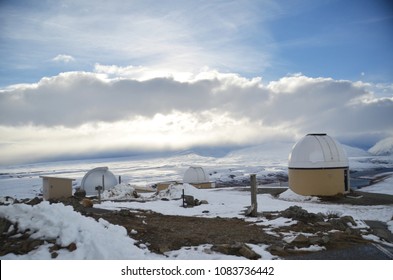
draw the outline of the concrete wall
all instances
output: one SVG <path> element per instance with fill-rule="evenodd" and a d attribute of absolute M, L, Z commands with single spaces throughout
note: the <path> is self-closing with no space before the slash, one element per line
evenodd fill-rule
<path fill-rule="evenodd" d="M 348 168 L 324 169 L 291 169 L 291 167 L 288 171 L 289 181 L 289 186 L 291 190 L 298 194 L 303 195 L 331 196 L 339 194 L 343 194 L 349 192 L 350 187 L 349 184 L 349 173 Z"/>

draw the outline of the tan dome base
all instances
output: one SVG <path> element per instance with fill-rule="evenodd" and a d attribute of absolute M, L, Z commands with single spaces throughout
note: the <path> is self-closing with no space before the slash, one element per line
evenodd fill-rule
<path fill-rule="evenodd" d="M 333 195 L 348 193 L 349 191 L 349 187 L 348 168 L 338 168 L 316 169 L 295 169 L 289 168 L 288 172 L 289 182 L 289 186 L 292 191 L 298 194 L 307 196 L 311 195 L 318 196 L 335 196 Z"/>

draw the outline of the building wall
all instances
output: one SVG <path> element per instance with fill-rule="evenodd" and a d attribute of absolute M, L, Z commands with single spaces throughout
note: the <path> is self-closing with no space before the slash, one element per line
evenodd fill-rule
<path fill-rule="evenodd" d="M 72 196 L 72 183 L 73 179 L 66 178 L 46 177 L 42 177 L 43 179 L 43 196 L 44 200 L 55 199 L 63 198 L 67 198 Z"/>
<path fill-rule="evenodd" d="M 343 194 L 349 192 L 349 177 L 348 168 L 322 169 L 291 169 L 291 167 L 288 171 L 289 181 L 289 186 L 291 190 L 298 194 L 303 195 L 331 196 L 339 194 Z"/>
<path fill-rule="evenodd" d="M 168 182 L 161 182 L 157 183 L 157 192 L 161 192 L 160 191 L 168 189 L 170 185 L 175 185 L 182 184 L 176 181 L 170 181 Z"/>
<path fill-rule="evenodd" d="M 190 183 L 190 184 L 199 189 L 204 189 L 213 188 L 215 187 L 215 183 L 213 182 L 205 182 L 203 183 Z"/>
<path fill-rule="evenodd" d="M 215 188 L 215 182 L 205 182 L 203 183 L 190 183 L 190 184 L 199 189 L 202 189 Z M 163 182 L 157 183 L 157 192 L 167 189 L 170 185 L 175 184 L 173 185 L 182 184 L 180 183 L 175 181 L 171 181 L 169 182 Z"/>

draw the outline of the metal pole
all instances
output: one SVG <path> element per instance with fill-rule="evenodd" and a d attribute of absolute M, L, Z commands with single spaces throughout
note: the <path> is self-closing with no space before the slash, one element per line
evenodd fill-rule
<path fill-rule="evenodd" d="M 257 189 L 256 174 L 252 174 L 250 175 L 251 191 L 251 204 L 252 210 L 250 214 L 250 216 L 255 217 L 257 216 Z"/>
<path fill-rule="evenodd" d="M 121 183 L 121 176 L 119 174 L 119 178 L 118 181 L 120 185 Z"/>
<path fill-rule="evenodd" d="M 98 202 L 100 205 L 101 201 L 101 193 L 102 187 L 101 186 L 98 186 L 95 188 L 98 192 Z"/>
<path fill-rule="evenodd" d="M 104 177 L 104 173 L 102 176 L 102 189 L 104 192 L 105 188 L 105 182 L 103 181 L 105 181 Z"/>

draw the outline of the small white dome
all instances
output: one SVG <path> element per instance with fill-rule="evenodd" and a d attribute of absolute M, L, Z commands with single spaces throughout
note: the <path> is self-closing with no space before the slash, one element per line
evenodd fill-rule
<path fill-rule="evenodd" d="M 104 184 L 105 190 L 111 189 L 112 188 L 116 185 L 118 184 L 117 178 L 115 176 L 112 172 L 108 170 L 108 167 L 97 167 L 87 172 L 83 178 L 81 182 L 81 189 L 85 190 L 86 191 L 86 195 L 96 195 L 99 193 L 98 192 L 95 188 L 98 186 L 102 186 L 103 184 L 103 175 L 104 177 Z"/>
<path fill-rule="evenodd" d="M 189 167 L 184 174 L 183 181 L 183 183 L 196 184 L 201 183 L 205 183 L 210 181 L 209 176 L 202 167 L 198 167 L 192 166 L 193 167 Z"/>
<path fill-rule="evenodd" d="M 326 134 L 308 134 L 297 142 L 292 149 L 289 159 L 288 168 L 325 168 L 348 167 L 348 159 L 344 150 L 341 145 L 332 138 Z"/>

